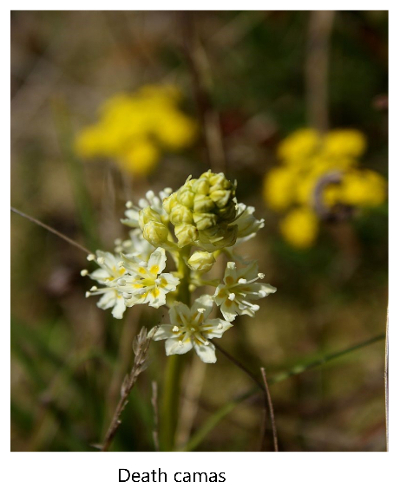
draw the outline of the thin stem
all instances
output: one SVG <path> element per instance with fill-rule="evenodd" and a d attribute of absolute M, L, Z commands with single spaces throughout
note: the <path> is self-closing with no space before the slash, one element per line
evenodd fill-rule
<path fill-rule="evenodd" d="M 219 423 L 227 415 L 240 403 L 258 394 L 257 389 L 253 388 L 227 403 L 210 416 L 203 424 L 199 430 L 194 434 L 184 448 L 185 451 L 192 451 L 200 445 L 206 437 Z M 337 358 L 342 357 L 362 348 L 377 342 L 381 340 L 385 339 L 385 332 L 372 338 L 343 350 L 325 355 L 321 358 L 312 361 L 307 364 L 295 366 L 286 372 L 275 376 L 269 379 L 269 386 L 286 380 L 293 376 L 298 375 L 304 372 L 323 365 Z"/>
<path fill-rule="evenodd" d="M 270 417 L 273 437 L 273 441 L 274 447 L 275 452 L 278 452 L 278 443 L 276 426 L 274 412 L 273 405 L 269 389 L 268 382 L 266 376 L 265 368 L 261 367 L 261 372 L 265 389 L 267 399 L 268 409 Z"/>
<path fill-rule="evenodd" d="M 226 357 L 236 366 L 248 375 L 260 389 L 264 394 L 265 391 L 264 386 L 256 376 L 233 356 L 225 350 L 218 344 L 214 341 L 213 340 L 213 345 Z"/>
<path fill-rule="evenodd" d="M 21 216 L 42 227 L 52 233 L 61 238 L 67 242 L 88 254 L 93 254 L 92 252 L 70 238 L 53 228 L 45 224 L 39 220 L 27 214 L 20 211 L 13 207 L 10 207 L 11 211 Z"/>
<path fill-rule="evenodd" d="M 168 357 L 161 408 L 160 443 L 161 450 L 166 451 L 170 451 L 174 450 L 175 442 L 175 434 L 178 422 L 181 380 L 185 362 L 185 356 L 179 355 L 173 355 Z M 180 283 L 178 287 L 178 291 L 177 300 L 182 302 L 190 307 L 190 293 L 189 288 L 190 270 L 185 261 L 190 256 L 190 245 L 181 250 L 179 261 Z"/>

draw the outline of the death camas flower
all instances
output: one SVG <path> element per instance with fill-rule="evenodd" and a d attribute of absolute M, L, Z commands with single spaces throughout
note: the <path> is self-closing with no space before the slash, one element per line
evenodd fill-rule
<path fill-rule="evenodd" d="M 213 298 L 207 295 L 197 298 L 191 308 L 180 302 L 175 302 L 169 311 L 171 324 L 160 325 L 157 329 L 154 336 L 154 340 L 161 340 L 166 339 L 166 355 L 179 354 L 183 354 L 194 348 L 196 352 L 203 361 L 207 363 L 213 363 L 216 361 L 215 348 L 209 339 L 222 337 L 223 333 L 233 325 L 228 322 L 218 318 L 214 319 L 208 319 L 213 307 Z"/>
<path fill-rule="evenodd" d="M 215 348 L 210 339 L 222 337 L 223 333 L 231 327 L 235 317 L 245 315 L 254 317 L 260 305 L 253 303 L 277 290 L 270 285 L 259 281 L 265 277 L 258 270 L 257 261 L 249 262 L 236 254 L 234 246 L 249 241 L 264 225 L 264 221 L 256 219 L 253 208 L 236 201 L 236 184 L 226 179 L 223 173 L 215 174 L 208 170 L 197 179 L 189 177 L 183 186 L 176 191 L 166 188 L 157 195 L 151 190 L 136 205 L 127 202 L 126 218 L 121 222 L 131 228 L 128 240 L 116 240 L 115 254 L 99 251 L 87 258 L 101 267 L 90 274 L 85 269 L 81 273 L 94 279 L 100 287 L 95 286 L 86 294 L 102 296 L 97 306 L 103 309 L 111 308 L 114 318 L 122 318 L 124 311 L 135 305 L 148 305 L 154 308 L 169 307 L 169 323 L 163 323 L 152 330 L 154 340 L 165 340 L 166 355 L 183 354 L 193 349 L 205 363 L 216 362 Z M 226 259 L 225 275 L 221 283 L 205 274 L 211 270 L 217 259 Z M 191 303 L 192 293 L 200 288 L 206 288 L 207 294 L 197 298 Z M 211 317 L 211 311 L 219 308 L 222 318 Z"/>

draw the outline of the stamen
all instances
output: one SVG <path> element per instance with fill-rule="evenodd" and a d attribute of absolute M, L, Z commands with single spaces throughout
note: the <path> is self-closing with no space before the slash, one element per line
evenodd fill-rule
<path fill-rule="evenodd" d="M 235 295 L 234 293 L 230 293 L 228 297 L 229 300 L 234 301 L 236 296 Z"/>
<path fill-rule="evenodd" d="M 103 257 L 98 257 L 97 259 L 97 263 L 100 264 L 104 264 L 105 262 L 105 258 Z"/>
<path fill-rule="evenodd" d="M 240 278 L 238 281 L 238 284 L 246 284 L 247 282 L 248 281 L 244 278 Z"/>
<path fill-rule="evenodd" d="M 174 327 L 173 325 L 172 331 L 175 332 L 179 332 L 179 327 L 175 325 Z"/>
<path fill-rule="evenodd" d="M 133 205 L 132 201 L 127 201 L 125 205 L 127 209 L 128 208 L 129 209 L 133 207 Z"/>
<path fill-rule="evenodd" d="M 94 261 L 96 258 L 94 254 L 90 254 L 87 256 L 87 260 L 90 261 Z"/>
<path fill-rule="evenodd" d="M 90 290 L 90 291 L 94 291 L 98 290 L 98 287 L 96 286 L 92 286 Z"/>
<path fill-rule="evenodd" d="M 204 308 L 199 308 L 197 309 L 198 313 L 202 314 L 205 313 L 206 309 Z"/>
<path fill-rule="evenodd" d="M 263 279 L 265 276 L 265 274 L 263 273 L 258 273 L 258 277 L 259 279 Z"/>
<path fill-rule="evenodd" d="M 86 291 L 85 296 L 87 298 L 91 296 L 92 294 L 88 291 Z"/>
<path fill-rule="evenodd" d="M 89 272 L 87 271 L 89 270 L 83 269 L 85 270 L 81 270 L 80 274 L 82 275 L 80 276 L 87 276 Z"/>

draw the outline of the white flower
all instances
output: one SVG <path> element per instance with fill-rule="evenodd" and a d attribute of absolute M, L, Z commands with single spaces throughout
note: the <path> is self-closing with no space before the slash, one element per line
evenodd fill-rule
<path fill-rule="evenodd" d="M 196 299 L 191 308 L 180 302 L 176 302 L 169 311 L 171 324 L 163 324 L 158 327 L 153 337 L 154 340 L 166 340 L 165 346 L 167 355 L 180 354 L 184 354 L 193 348 L 204 363 L 216 363 L 215 347 L 209 339 L 222 337 L 223 333 L 233 325 L 221 319 L 207 319 L 212 309 L 213 304 L 213 300 L 208 294 Z"/>
<path fill-rule="evenodd" d="M 155 247 L 152 245 L 143 237 L 141 229 L 137 228 L 129 232 L 130 239 L 128 240 L 122 241 L 119 239 L 115 241 L 116 246 L 114 250 L 118 253 L 128 254 L 133 255 L 139 258 L 143 261 L 148 261 L 151 254 L 155 251 Z"/>
<path fill-rule="evenodd" d="M 164 217 L 166 213 L 163 207 L 163 200 L 167 197 L 172 193 L 172 188 L 166 188 L 160 192 L 158 196 L 151 190 L 146 193 L 146 197 L 139 200 L 138 202 L 138 206 L 133 205 L 133 203 L 129 201 L 126 205 L 128 209 L 125 211 L 126 219 L 122 219 L 121 222 L 126 225 L 133 228 L 139 228 L 139 211 L 144 208 L 150 207 L 161 216 Z"/>
<path fill-rule="evenodd" d="M 148 304 L 153 307 L 158 308 L 166 303 L 166 294 L 175 290 L 180 281 L 177 277 L 169 273 L 162 273 L 166 265 L 166 256 L 164 248 L 158 248 L 150 255 L 148 263 L 133 255 L 121 255 L 123 260 L 120 264 L 127 272 L 117 282 L 119 291 L 123 293 L 126 306 L 130 307 L 136 304 Z"/>
<path fill-rule="evenodd" d="M 247 206 L 241 202 L 236 205 L 237 215 L 232 225 L 237 225 L 238 227 L 237 238 L 238 236 L 238 242 L 242 242 L 246 241 L 255 236 L 258 231 L 259 230 L 264 227 L 264 219 L 257 220 L 253 215 L 255 208 L 251 206 Z"/>
<path fill-rule="evenodd" d="M 101 251 L 96 251 L 97 258 L 93 255 L 88 256 L 88 261 L 94 261 L 101 267 L 90 274 L 85 269 L 80 273 L 84 276 L 87 275 L 94 280 L 107 287 L 99 288 L 95 285 L 86 293 L 86 297 L 97 295 L 103 295 L 96 305 L 102 309 L 106 309 L 113 308 L 112 314 L 116 319 L 121 319 L 126 308 L 125 301 L 122 295 L 117 289 L 116 281 L 125 273 L 125 268 L 118 265 L 121 258 L 110 253 Z"/>
<path fill-rule="evenodd" d="M 258 273 L 258 266 L 256 261 L 240 269 L 236 269 L 235 262 L 228 262 L 223 281 L 225 283 L 218 285 L 214 297 L 214 301 L 219 306 L 225 319 L 230 322 L 236 318 L 236 315 L 248 315 L 254 317 L 255 313 L 259 308 L 259 306 L 248 301 L 255 300 L 265 297 L 270 294 L 276 292 L 276 288 L 268 284 L 258 283 L 257 280 L 264 278 L 264 274 Z"/>

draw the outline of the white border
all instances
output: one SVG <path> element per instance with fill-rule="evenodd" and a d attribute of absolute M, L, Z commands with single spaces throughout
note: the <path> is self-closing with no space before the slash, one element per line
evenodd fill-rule
<path fill-rule="evenodd" d="M 9 418 L 9 332 L 6 318 L 3 331 L 1 372 L 3 401 L 0 409 L 2 470 L 0 485 L 4 493 L 21 494 L 30 492 L 44 494 L 85 493 L 107 494 L 140 492 L 153 494 L 158 488 L 165 493 L 188 491 L 199 493 L 205 489 L 211 493 L 236 493 L 236 489 L 278 494 L 292 493 L 309 495 L 320 494 L 380 493 L 393 494 L 399 485 L 397 472 L 399 468 L 398 450 L 399 428 L 398 360 L 393 352 L 390 367 L 391 375 L 390 418 L 390 453 L 186 453 L 9 453 Z M 397 214 L 400 159 L 397 147 L 398 93 L 399 84 L 398 69 L 399 24 L 398 2 L 352 1 L 321 2 L 313 1 L 284 1 L 272 3 L 249 0 L 245 3 L 236 1 L 222 2 L 205 0 L 195 3 L 170 1 L 136 2 L 131 1 L 97 2 L 70 1 L 66 2 L 34 2 L 22 1 L 8 2 L 7 9 L 2 8 L 2 60 L 9 74 L 9 10 L 228 10 L 312 10 L 320 8 L 339 10 L 390 10 L 391 82 L 391 104 L 390 133 L 395 138 L 390 150 L 390 161 L 393 165 L 390 170 L 391 222 L 390 236 L 391 252 L 391 349 L 399 349 L 399 322 L 397 278 L 399 265 L 397 232 L 399 220 Z M 3 145 L 2 182 L 2 227 L 9 229 L 9 181 L 9 132 L 9 112 L 3 110 L 3 137 L 8 136 Z M 118 468 L 126 468 L 132 471 L 147 471 L 160 468 L 169 474 L 169 483 L 118 483 Z M 174 483 L 171 476 L 177 471 L 208 471 L 225 472 L 227 481 L 223 483 Z M 9 108 L 9 75 L 4 73 L 2 97 L 8 102 L 2 108 Z M 8 286 L 4 284 L 1 302 L 6 304 L 2 314 L 9 314 Z M 9 260 L 9 246 L 2 245 L 2 260 Z"/>

